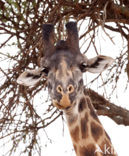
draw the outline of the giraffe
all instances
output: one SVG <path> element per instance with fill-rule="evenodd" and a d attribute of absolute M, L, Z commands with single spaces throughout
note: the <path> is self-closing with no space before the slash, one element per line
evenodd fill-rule
<path fill-rule="evenodd" d="M 47 79 L 47 83 L 48 91 L 50 95 L 53 105 L 59 109 L 62 109 L 66 117 L 67 123 L 73 144 L 74 149 L 77 156 L 114 156 L 118 155 L 115 152 L 110 139 L 103 127 L 91 102 L 90 97 L 85 94 L 84 89 L 85 89 L 83 79 L 83 73 L 86 72 L 96 73 L 100 73 L 113 63 L 114 59 L 108 56 L 99 55 L 93 58 L 89 59 L 83 54 L 80 51 L 79 46 L 79 42 L 77 26 L 77 22 L 68 22 L 66 25 L 67 36 L 67 40 L 60 40 L 54 45 L 54 24 L 43 24 L 43 34 L 44 52 L 44 56 L 41 60 L 41 64 L 40 68 L 32 70 L 28 70 L 24 72 L 18 77 L 17 82 L 21 85 L 29 86 L 33 86 L 43 78 L 45 77 Z"/>

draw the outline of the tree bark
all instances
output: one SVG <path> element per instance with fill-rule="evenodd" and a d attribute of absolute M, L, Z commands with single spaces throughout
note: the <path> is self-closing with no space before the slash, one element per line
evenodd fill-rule
<path fill-rule="evenodd" d="M 127 110 L 121 107 L 114 104 L 107 100 L 102 96 L 96 92 L 90 89 L 85 89 L 85 94 L 90 96 L 90 97 L 95 108 L 99 116 L 100 115 L 107 116 L 117 123 L 119 125 L 123 125 L 128 126 L 129 124 L 129 110 Z"/>

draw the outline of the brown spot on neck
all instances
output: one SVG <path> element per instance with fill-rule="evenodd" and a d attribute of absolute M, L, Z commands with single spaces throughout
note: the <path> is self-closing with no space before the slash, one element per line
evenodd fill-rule
<path fill-rule="evenodd" d="M 96 122 L 91 122 L 91 133 L 96 142 L 97 142 L 97 141 L 103 134 L 103 128 L 101 127 L 99 127 L 101 126 L 95 123 Z"/>
<path fill-rule="evenodd" d="M 85 147 L 81 147 L 79 148 L 80 156 L 97 156 L 95 152 L 96 149 L 94 145 L 92 144 L 90 144 Z"/>
<path fill-rule="evenodd" d="M 73 141 L 77 143 L 79 140 L 79 127 L 77 126 L 72 130 L 70 132 L 71 136 L 73 140 Z"/>
<path fill-rule="evenodd" d="M 81 131 L 82 139 L 86 139 L 84 138 L 88 137 L 88 114 L 86 113 L 84 117 L 85 118 L 82 118 L 80 123 L 81 129 Z"/>
<path fill-rule="evenodd" d="M 78 107 L 78 111 L 81 112 L 85 110 L 86 108 L 86 100 L 84 96 L 82 99 L 81 97 Z"/>

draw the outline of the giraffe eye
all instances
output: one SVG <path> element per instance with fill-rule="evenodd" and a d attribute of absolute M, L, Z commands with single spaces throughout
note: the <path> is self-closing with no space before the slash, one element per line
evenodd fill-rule
<path fill-rule="evenodd" d="M 44 73 L 46 77 L 47 76 L 49 72 L 49 68 L 47 67 L 43 67 L 41 72 L 43 75 Z"/>
<path fill-rule="evenodd" d="M 85 62 L 84 62 L 80 64 L 80 70 L 83 72 L 85 72 L 88 66 Z"/>

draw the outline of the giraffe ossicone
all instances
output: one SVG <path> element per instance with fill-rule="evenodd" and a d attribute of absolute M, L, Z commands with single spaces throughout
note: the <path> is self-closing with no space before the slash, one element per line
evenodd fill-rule
<path fill-rule="evenodd" d="M 95 110 L 89 97 L 84 93 L 83 76 L 82 78 L 84 72 L 100 73 L 113 63 L 114 59 L 108 56 L 99 55 L 91 59 L 89 59 L 84 55 L 80 52 L 77 26 L 76 22 L 69 22 L 66 24 L 67 38 L 65 41 L 58 41 L 56 45 L 54 45 L 54 26 L 51 24 L 43 24 L 43 33 L 44 53 L 44 57 L 42 60 L 40 68 L 35 70 L 29 70 L 24 72 L 18 77 L 17 82 L 22 85 L 29 86 L 33 86 L 43 78 L 45 77 L 47 81 L 47 85 L 50 96 L 54 106 L 58 108 L 63 110 L 67 120 L 67 122 L 72 140 L 75 151 L 77 156 L 101 156 L 105 155 L 116 156 L 116 153 L 110 153 L 105 154 L 96 149 L 98 147 L 103 151 L 105 146 L 111 149 L 112 144 L 108 136 L 99 120 Z"/>

